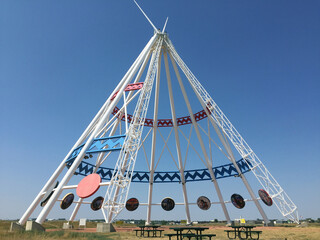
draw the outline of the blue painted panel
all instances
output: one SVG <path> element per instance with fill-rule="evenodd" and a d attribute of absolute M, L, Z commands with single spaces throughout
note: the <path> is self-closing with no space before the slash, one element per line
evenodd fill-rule
<path fill-rule="evenodd" d="M 113 151 L 118 151 L 122 148 L 126 135 L 119 135 L 115 136 L 101 138 L 97 138 L 93 140 L 93 142 L 89 148 L 86 152 L 87 153 L 95 153 Z M 73 151 L 68 158 L 66 162 L 68 162 L 75 159 L 83 148 L 84 144 L 82 144 Z"/>
<path fill-rule="evenodd" d="M 186 182 L 199 181 L 207 181 L 211 180 L 210 174 L 208 169 L 197 169 L 195 170 L 186 170 L 184 173 Z M 167 172 L 154 172 L 154 183 L 182 182 L 179 171 L 169 171 Z M 219 179 L 238 175 L 236 170 L 232 163 L 224 165 L 213 168 L 216 179 Z M 149 183 L 150 177 L 150 173 L 145 171 L 134 171 L 132 177 L 132 182 Z M 77 170 L 76 169 L 76 174 L 86 176 L 92 173 L 95 166 L 92 164 L 82 161 Z M 100 167 L 97 172 L 103 180 L 110 180 L 114 173 L 114 169 L 102 167 Z M 240 159 L 237 163 L 240 169 L 243 174 L 251 170 L 249 166 L 251 166 L 250 162 Z M 75 159 L 72 159 L 67 162 L 67 167 L 70 167 Z"/>

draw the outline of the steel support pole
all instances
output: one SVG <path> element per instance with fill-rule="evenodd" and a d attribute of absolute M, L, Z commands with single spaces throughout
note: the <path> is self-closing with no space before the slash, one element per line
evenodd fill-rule
<path fill-rule="evenodd" d="M 154 112 L 154 116 L 153 118 L 154 120 L 152 136 L 151 156 L 150 163 L 150 168 L 149 189 L 148 196 L 147 215 L 147 219 L 146 224 L 149 225 L 151 224 L 151 216 L 152 204 L 153 188 L 153 184 L 154 170 L 155 172 L 154 166 L 155 160 L 156 142 L 156 138 L 158 126 L 157 127 L 158 116 L 159 96 L 160 83 L 161 57 L 161 53 L 160 53 L 158 62 L 156 80 L 155 93 Z"/>
<path fill-rule="evenodd" d="M 111 210 L 108 213 L 108 215 L 106 215 L 103 208 L 101 208 L 105 219 L 106 223 L 110 223 L 112 221 L 113 213 L 113 212 L 115 208 L 114 206 L 111 206 Z M 116 186 L 114 192 L 115 190 L 115 193 L 112 199 L 112 202 L 115 203 L 117 201 L 120 190 L 120 186 Z M 152 63 L 153 63 L 155 59 L 154 59 L 156 54 L 154 53 L 151 58 L 149 66 L 149 69 L 153 68 L 152 67 Z M 129 152 L 125 153 L 125 158 L 124 156 L 125 162 L 121 165 L 125 166 L 127 164 L 128 158 L 128 153 Z M 121 169 L 123 175 L 126 169 Z M 151 45 L 150 51 L 148 55 L 150 55 L 150 53 L 152 50 L 153 45 L 152 47 Z M 105 201 L 105 202 L 110 199 L 108 199 L 107 200 L 105 196 Z M 113 186 L 109 186 L 109 188 L 111 187 Z M 125 146 L 125 143 L 124 144 Z"/>
<path fill-rule="evenodd" d="M 63 178 L 53 194 L 48 202 L 39 215 L 36 221 L 37 223 L 42 224 L 46 218 L 62 191 L 62 189 L 68 182 L 81 162 L 86 152 L 91 145 L 97 133 L 99 132 L 107 118 L 109 117 L 114 107 L 121 97 L 124 90 L 138 69 L 143 60 L 156 39 L 154 35 L 142 52 L 141 56 L 128 76 L 123 83 L 117 95 L 109 105 L 106 112 L 104 114 L 99 120 L 99 121 L 83 147 L 71 166 Z M 110 101 L 110 98 L 114 95 L 111 95 L 107 101 Z"/>
<path fill-rule="evenodd" d="M 156 33 L 157 39 L 156 48 L 153 49 L 154 54 L 152 57 L 150 66 L 140 95 L 133 115 L 133 119 L 130 125 L 128 134 L 127 135 L 115 166 L 115 173 L 112 178 L 108 189 L 105 198 L 104 208 L 106 208 L 108 212 L 107 222 L 111 222 L 114 212 L 116 217 L 123 209 L 129 192 L 132 175 L 136 161 L 137 153 L 139 149 L 140 143 L 146 115 L 152 90 L 152 88 L 157 68 L 157 62 L 159 59 L 163 38 Z M 106 219 L 106 215 L 103 211 L 105 217 Z M 121 188 L 119 192 L 119 187 Z"/>
<path fill-rule="evenodd" d="M 83 200 L 84 199 L 80 198 L 79 199 L 73 211 L 71 216 L 70 217 L 69 221 L 73 222 L 82 204 Z M 96 164 L 95 169 L 94 167 L 93 173 L 96 173 L 98 170 L 101 164 L 102 163 L 100 163 L 105 154 L 105 152 L 102 152 L 100 157 L 100 161 L 97 161 Z M 116 123 L 113 127 L 109 135 L 109 136 L 113 136 L 118 126 L 121 121 L 118 117 L 115 121 L 116 121 Z"/>
<path fill-rule="evenodd" d="M 170 52 L 169 51 L 169 55 L 176 74 L 179 84 L 185 100 L 191 120 L 193 125 L 203 153 L 206 161 L 209 172 L 215 187 L 220 203 L 227 221 L 230 225 L 231 221 L 231 220 L 224 201 L 221 192 L 220 188 L 217 182 L 212 169 L 212 165 L 209 159 L 199 131 L 198 126 L 195 120 L 188 98 L 181 79 L 180 74 L 177 67 L 175 62 Z"/>
<path fill-rule="evenodd" d="M 231 159 L 230 161 L 231 161 L 242 180 L 256 206 L 264 221 L 267 225 L 269 222 L 269 220 L 262 207 L 260 203 L 257 199 L 249 183 L 246 178 L 242 173 L 239 167 L 236 162 L 234 155 L 229 143 L 228 143 L 222 135 L 220 130 L 219 128 L 212 118 L 211 115 L 208 110 L 207 107 L 197 92 L 194 88 L 192 84 L 190 84 L 199 101 L 207 115 L 219 138 L 224 147 L 228 153 L 228 154 Z M 186 76 L 189 82 L 190 82 L 190 79 Z"/>
<path fill-rule="evenodd" d="M 97 120 L 100 116 L 104 109 L 106 105 L 106 102 L 101 108 L 94 118 L 80 137 L 74 145 L 55 171 L 42 189 L 24 214 L 19 221 L 19 225 L 24 225 L 32 213 L 40 202 L 43 195 L 59 176 L 65 167 L 66 166 L 65 162 L 70 154 L 74 151 L 73 150 L 83 142 L 91 130 L 92 127 Z"/>
<path fill-rule="evenodd" d="M 183 193 L 184 203 L 187 221 L 187 224 L 191 224 L 190 212 L 189 207 L 188 197 L 187 193 L 186 184 L 184 173 L 184 166 L 182 162 L 181 148 L 180 145 L 179 134 L 178 130 L 176 114 L 173 95 L 172 89 L 171 78 L 169 68 L 167 54 L 165 50 L 164 52 L 165 67 L 168 86 L 169 95 L 170 101 L 171 111 L 175 136 L 176 147 L 178 160 L 179 164 L 179 170 L 180 174 Z"/>
<path fill-rule="evenodd" d="M 178 64 L 186 76 L 187 76 L 190 83 L 196 90 L 203 101 L 209 109 L 212 117 L 216 123 L 223 131 L 235 148 L 246 162 L 250 164 L 250 169 L 257 179 L 264 189 L 265 188 L 272 198 L 275 205 L 283 216 L 299 224 L 299 217 L 296 205 L 292 201 L 276 180 L 271 174 L 258 157 L 242 137 L 218 106 L 196 78 L 179 56 L 173 46 L 170 40 L 166 39 L 165 41 Z"/>
<path fill-rule="evenodd" d="M 213 120 L 210 116 L 208 111 L 206 107 L 204 107 L 206 105 L 201 100 L 197 94 L 198 99 L 201 104 L 209 117 L 210 120 L 218 136 L 224 147 L 228 153 L 231 159 L 231 161 L 236 169 L 245 186 L 256 206 L 259 212 L 264 220 L 265 224 L 267 224 L 270 222 L 260 203 L 257 199 L 250 185 L 245 176 L 241 171 L 239 167 L 236 162 L 234 155 L 229 143 L 228 143 L 222 135 L 220 130 Z"/>
<path fill-rule="evenodd" d="M 58 168 L 57 168 L 53 174 L 36 197 L 29 207 L 20 219 L 18 223 L 21 225 L 24 225 L 31 215 L 36 208 L 39 204 L 43 196 L 43 195 L 54 182 L 58 177 L 64 168 L 65 166 L 65 161 L 62 161 Z M 70 154 L 73 152 L 71 151 L 68 153 Z M 74 149 L 73 147 L 72 150 Z"/>
<path fill-rule="evenodd" d="M 77 203 L 73 211 L 71 216 L 70 217 L 69 221 L 72 222 L 73 222 L 79 210 L 81 205 L 82 205 L 83 199 L 81 198 L 79 198 Z"/>
<path fill-rule="evenodd" d="M 58 178 L 60 174 L 63 170 L 66 165 L 65 162 L 70 154 L 73 152 L 76 147 L 83 143 L 83 142 L 91 131 L 93 126 L 94 126 L 105 110 L 105 109 L 108 105 L 110 101 L 110 99 L 119 89 L 122 85 L 128 74 L 130 73 L 141 57 L 144 51 L 142 51 L 139 55 L 138 57 L 125 75 L 111 94 L 110 96 L 100 109 L 99 111 L 91 122 L 82 134 L 74 145 L 55 171 L 41 190 L 29 207 L 20 219 L 19 222 L 20 225 L 24 225 L 35 209 L 40 202 L 43 195 L 47 190 L 54 182 Z M 151 38 L 144 49 L 145 50 L 151 43 L 151 42 L 155 40 Z"/>

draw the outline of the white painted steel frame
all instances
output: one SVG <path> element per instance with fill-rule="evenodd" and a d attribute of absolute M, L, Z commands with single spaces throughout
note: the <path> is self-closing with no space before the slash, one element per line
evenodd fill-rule
<path fill-rule="evenodd" d="M 157 71 L 156 82 L 155 91 L 154 112 L 154 120 L 152 136 L 151 155 L 149 171 L 150 171 L 149 184 L 148 200 L 147 215 L 146 225 L 150 225 L 151 223 L 151 214 L 152 206 L 153 186 L 153 180 L 155 168 L 154 167 L 155 160 L 156 144 L 156 139 L 157 131 L 158 125 L 157 127 L 158 113 L 159 99 L 160 81 L 161 57 L 161 53 L 160 53 L 158 62 Z"/>
<path fill-rule="evenodd" d="M 263 219 L 266 225 L 267 224 L 269 223 L 269 220 L 260 204 L 257 199 L 249 183 L 237 164 L 232 150 L 229 143 L 225 137 L 225 134 L 223 137 L 218 127 L 214 121 L 213 122 L 212 118 L 209 118 L 220 140 L 227 152 L 229 156 L 229 159 L 233 164 L 238 174 L 238 175 L 242 180 L 249 193 L 255 204 Z M 205 110 L 208 116 L 210 115 L 206 108 Z"/>
<path fill-rule="evenodd" d="M 95 137 L 106 134 L 112 126 L 109 136 L 114 133 L 123 115 L 127 116 L 127 105 L 134 97 L 130 98 L 134 92 L 129 92 L 128 96 L 125 96 L 125 88 L 139 70 L 134 82 L 138 82 L 152 53 L 148 71 L 143 88 L 138 91 L 140 95 L 129 127 L 126 120 L 125 125 L 127 135 L 115 167 L 115 174 L 109 183 L 103 185 L 109 185 L 102 210 L 106 222 L 111 222 L 124 208 L 129 190 L 137 154 L 144 142 L 140 143 L 154 80 L 156 72 L 156 84 L 154 112 L 154 121 L 150 165 L 150 178 L 147 208 L 147 224 L 151 224 L 151 207 L 158 204 L 152 203 L 153 181 L 153 175 L 159 161 L 155 164 L 155 154 L 157 127 L 157 120 L 159 100 L 159 92 L 161 61 L 161 49 L 164 49 L 164 56 L 174 133 L 179 167 L 167 145 L 167 141 L 163 139 L 175 163 L 180 172 L 184 202 L 178 205 L 184 205 L 188 223 L 191 223 L 189 207 L 194 202 L 189 204 L 184 177 L 184 166 L 182 160 L 179 136 L 179 129 L 177 125 L 170 73 L 168 65 L 167 52 L 170 58 L 186 104 L 194 128 L 204 156 L 205 162 L 215 187 L 223 211 L 228 222 L 230 223 L 230 218 L 225 204 L 229 201 L 224 201 L 218 184 L 213 173 L 212 168 L 211 143 L 209 144 L 210 158 L 207 153 L 199 131 L 199 126 L 195 119 L 176 64 L 178 65 L 186 77 L 199 100 L 226 151 L 230 160 L 233 164 L 257 207 L 265 222 L 269 221 L 253 192 L 247 180 L 241 172 L 237 164 L 229 143 L 226 136 L 242 157 L 249 165 L 251 170 L 265 190 L 270 194 L 281 214 L 295 222 L 299 223 L 297 208 L 288 196 L 227 118 L 182 60 L 166 35 L 156 30 L 154 35 L 149 41 L 138 57 L 94 118 L 34 200 L 19 221 L 22 226 L 31 215 L 48 189 L 57 179 L 66 165 L 65 161 L 77 147 L 85 142 L 83 147 L 63 178 L 50 199 L 39 215 L 36 221 L 41 224 L 47 216 L 60 195 L 62 190 L 74 187 L 67 184 L 81 162 L 87 150 L 91 145 Z M 118 115 L 109 120 L 110 115 L 120 98 L 124 99 L 124 106 Z M 79 199 L 70 219 L 73 221 L 84 199 Z M 96 170 L 105 159 L 103 153 L 98 156 Z M 188 149 L 191 141 L 184 136 L 188 141 Z M 118 92 L 115 98 L 111 100 L 116 92 Z"/>
<path fill-rule="evenodd" d="M 219 138 L 222 143 L 227 151 L 235 168 L 237 171 L 239 176 L 243 182 L 256 206 L 262 217 L 266 225 L 270 222 L 262 207 L 261 206 L 260 202 L 257 199 L 251 187 L 244 174 L 243 175 L 239 167 L 236 162 L 234 155 L 229 143 L 225 137 L 225 135 L 223 132 L 223 137 L 219 129 L 215 123 L 212 119 L 213 118 L 208 118 L 210 119 Z M 207 112 L 208 117 L 209 116 L 209 112 Z M 206 111 L 208 110 L 206 109 L 205 109 Z"/>
<path fill-rule="evenodd" d="M 264 189 L 269 193 L 281 214 L 294 222 L 299 223 L 299 217 L 296 205 L 292 201 L 279 184 L 263 164 L 257 156 L 241 136 L 221 110 L 208 93 L 185 64 L 176 51 L 173 45 L 169 39 L 165 39 L 166 46 L 181 69 L 187 78 L 194 91 L 199 99 L 204 111 L 208 107 L 211 114 L 209 116 L 219 127 L 228 138 L 244 160 L 248 162 L 251 170 Z"/>
<path fill-rule="evenodd" d="M 110 101 L 113 95 L 110 96 L 107 101 L 109 103 L 106 110 L 97 123 L 94 128 L 94 129 L 86 141 L 80 152 L 61 181 L 53 194 L 38 216 L 35 222 L 42 224 L 46 218 L 62 191 L 62 187 L 66 185 L 69 181 L 78 167 L 94 139 L 106 122 L 118 101 L 119 101 L 126 87 L 131 80 L 134 75 L 137 71 L 143 60 L 156 39 L 154 35 L 151 39 L 144 50 L 142 52 L 143 54 L 139 56 L 139 59 L 134 66 L 122 83 L 118 93 L 114 99 Z"/>
<path fill-rule="evenodd" d="M 136 159 L 140 144 L 142 132 L 148 107 L 154 80 L 157 69 L 160 53 L 162 46 L 163 38 L 163 34 L 155 34 L 156 42 L 153 49 L 153 53 L 146 78 L 133 115 L 131 123 L 122 148 L 120 152 L 118 160 L 114 169 L 114 174 L 111 179 L 110 184 L 106 193 L 102 211 L 104 215 L 106 222 L 110 222 L 122 211 L 125 206 L 125 202 L 129 191 L 132 175 Z M 103 211 L 106 210 L 107 214 Z"/>
<path fill-rule="evenodd" d="M 167 55 L 166 51 L 164 51 L 164 55 L 165 67 L 167 79 L 170 102 L 170 103 L 172 118 L 174 131 L 175 135 L 175 139 L 177 154 L 179 166 L 179 169 L 181 181 L 182 186 L 184 203 L 187 221 L 187 224 L 191 224 L 190 212 L 189 208 L 187 191 L 186 187 L 186 183 L 184 173 L 184 169 L 185 171 L 184 165 L 182 162 L 181 148 L 180 145 L 179 134 L 178 130 L 176 113 L 175 108 L 174 102 L 173 95 L 171 80 Z"/>
<path fill-rule="evenodd" d="M 18 222 L 20 225 L 24 225 L 33 212 L 39 204 L 41 200 L 43 195 L 48 189 L 57 179 L 63 170 L 66 166 L 66 161 L 72 152 L 88 138 L 89 134 L 91 134 L 91 142 L 93 139 L 94 134 L 92 134 L 93 129 L 98 129 L 97 126 L 98 122 L 102 123 L 101 119 L 104 115 L 104 121 L 109 117 L 110 113 L 113 108 L 110 104 L 112 96 L 117 92 L 122 93 L 127 85 L 128 79 L 135 73 L 135 69 L 141 64 L 141 60 L 145 59 L 145 54 L 149 52 L 149 50 L 154 42 L 156 36 L 153 36 L 149 41 L 125 75 L 114 90 L 91 122 L 74 145 L 47 182 Z M 82 160 L 84 156 L 85 150 L 88 146 L 86 143 L 87 146 L 82 148 L 82 150 L 75 160 L 73 164 L 69 169 L 65 175 L 65 176 L 48 202 L 39 215 L 36 221 L 41 224 L 49 213 L 55 202 L 59 196 L 63 188 L 67 183 L 75 171 Z M 113 105 L 117 102 L 117 97 L 112 101 Z M 89 138 L 86 142 L 89 143 Z M 117 94 L 120 96 L 122 94 Z M 108 110 L 108 114 L 106 114 Z"/>
<path fill-rule="evenodd" d="M 73 211 L 69 219 L 70 222 L 74 221 L 75 218 L 83 202 L 83 198 L 79 198 Z M 93 171 L 93 173 L 96 173 L 101 165 L 103 158 L 106 152 L 101 152 L 97 158 L 96 165 Z M 118 118 L 115 122 L 111 131 L 109 135 L 109 136 L 113 136 L 119 124 L 120 122 L 121 124 L 121 118 Z M 126 101 L 124 101 L 124 105 L 126 106 Z M 110 155 L 112 153 L 110 152 L 106 155 Z M 104 184 L 108 184 L 110 183 L 106 183 Z M 100 186 L 102 185 L 101 183 Z"/>
<path fill-rule="evenodd" d="M 183 84 L 181 78 L 179 71 L 170 51 L 169 50 L 169 54 L 174 70 L 184 98 L 189 114 L 199 142 L 205 159 L 206 165 L 213 183 L 219 199 L 220 203 L 228 224 L 231 224 L 231 220 L 227 209 L 223 199 L 219 185 L 216 179 L 212 169 L 212 165 L 209 158 L 201 136 L 198 127 L 197 123 L 194 117 L 193 113 L 188 97 Z"/>

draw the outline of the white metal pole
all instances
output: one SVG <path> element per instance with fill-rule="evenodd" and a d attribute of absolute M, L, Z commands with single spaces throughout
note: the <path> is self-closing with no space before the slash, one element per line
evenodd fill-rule
<path fill-rule="evenodd" d="M 149 51 L 149 52 L 146 58 L 145 58 L 143 63 L 134 81 L 134 83 L 138 83 L 136 82 L 140 81 L 140 79 L 142 75 L 149 60 L 151 56 L 151 52 L 153 51 Z M 134 93 L 130 92 L 127 98 L 129 99 L 132 95 Z"/>
<path fill-rule="evenodd" d="M 73 222 L 79 210 L 81 205 L 82 205 L 83 199 L 84 198 L 79 198 L 73 211 L 71 216 L 70 217 L 69 221 L 72 222 Z"/>
<path fill-rule="evenodd" d="M 146 55 L 153 44 L 156 38 L 154 35 L 149 42 L 148 47 L 143 50 L 143 53 L 127 78 L 123 83 L 117 95 L 113 101 L 109 105 L 106 111 L 97 124 L 95 128 L 71 166 L 63 178 L 52 196 L 46 205 L 37 218 L 36 222 L 42 224 L 52 208 L 55 202 L 61 193 L 62 189 L 68 182 L 73 175 L 78 166 L 81 162 L 87 150 L 91 145 L 94 139 L 95 135 L 99 132 L 107 118 L 108 118 L 114 107 L 121 97 L 122 93 L 138 69 L 138 68 L 146 56 Z M 108 100 L 112 97 L 111 95 Z"/>
<path fill-rule="evenodd" d="M 150 167 L 149 172 L 150 170 L 149 187 L 148 198 L 147 215 L 147 219 L 146 224 L 149 225 L 151 224 L 151 220 L 152 200 L 153 191 L 154 171 L 155 171 L 154 166 L 155 159 L 156 143 L 156 137 L 157 131 L 158 125 L 157 127 L 158 115 L 159 95 L 160 84 L 161 56 L 161 52 L 159 58 L 158 62 L 156 80 L 155 93 L 154 112 L 154 116 L 152 137 L 151 156 L 150 163 Z"/>
<path fill-rule="evenodd" d="M 187 224 L 191 224 L 190 212 L 189 207 L 188 197 L 187 193 L 186 184 L 184 173 L 184 166 L 182 162 L 182 158 L 180 144 L 178 128 L 175 108 L 173 94 L 172 89 L 171 78 L 169 68 L 167 54 L 165 50 L 164 53 L 165 67 L 168 86 L 169 95 L 170 101 L 171 111 L 175 136 L 176 147 L 178 160 L 179 164 L 179 170 L 180 174 L 183 193 L 184 203 L 187 221 Z"/>
<path fill-rule="evenodd" d="M 55 171 L 41 190 L 29 207 L 23 215 L 19 221 L 19 225 L 24 225 L 37 206 L 40 202 L 43 195 L 47 190 L 54 182 L 58 177 L 66 165 L 65 162 L 70 154 L 74 151 L 74 149 L 80 145 L 87 137 L 90 132 L 92 127 L 100 117 L 109 103 L 110 102 L 110 98 L 116 93 L 123 83 L 123 82 L 126 78 L 126 76 L 130 73 L 141 57 L 144 51 L 151 43 L 155 39 L 151 38 L 144 49 L 140 54 L 123 78 L 111 94 L 110 96 L 100 109 L 99 111 L 91 122 L 82 134 L 74 145 Z"/>
<path fill-rule="evenodd" d="M 165 41 L 178 64 L 186 76 L 187 76 L 190 83 L 198 93 L 206 104 L 212 114 L 210 116 L 223 131 L 235 148 L 246 162 L 250 164 L 250 169 L 262 186 L 268 191 L 276 206 L 283 216 L 297 223 L 299 223 L 298 211 L 296 206 L 280 185 L 268 170 L 246 142 L 214 101 L 186 65 L 177 53 L 169 39 L 165 40 Z"/>
<path fill-rule="evenodd" d="M 156 46 L 153 50 L 154 54 L 152 57 L 150 66 L 140 95 L 134 112 L 132 121 L 129 128 L 129 132 L 126 137 L 123 147 L 119 155 L 115 168 L 114 168 L 116 172 L 111 179 L 111 183 L 107 191 L 105 198 L 104 208 L 106 208 L 108 212 L 107 222 L 111 222 L 111 220 L 114 212 L 116 217 L 123 209 L 129 192 L 132 175 L 136 161 L 137 153 L 139 149 L 140 143 L 146 115 L 152 90 L 152 88 L 157 68 L 157 62 L 159 59 L 163 38 L 157 36 L 157 41 Z M 120 193 L 118 194 L 120 185 L 121 186 Z M 126 170 L 128 172 L 124 174 Z M 106 217 L 105 212 L 104 215 Z"/>
<path fill-rule="evenodd" d="M 103 209 L 102 207 L 102 210 L 103 211 L 105 218 L 106 222 L 109 223 L 112 221 L 113 213 L 115 207 L 114 206 L 110 207 L 112 208 L 111 211 L 108 212 L 108 214 L 107 219 Z M 117 201 L 120 190 L 120 188 L 121 187 L 117 186 L 115 188 L 115 193 L 113 197 L 113 203 L 115 203 Z M 152 66 L 155 60 L 156 54 L 156 52 L 153 52 L 151 58 L 149 65 L 149 69 L 148 72 L 152 69 Z M 121 165 L 125 166 L 127 163 L 129 155 L 129 152 L 127 152 L 126 154 L 125 152 L 124 163 Z M 123 168 L 122 170 L 121 168 L 122 174 L 124 173 L 126 169 Z M 130 122 L 130 128 L 131 126 L 132 122 L 131 124 Z M 146 78 L 148 77 L 148 73 L 147 75 Z M 105 201 L 107 200 L 105 197 Z M 113 186 L 108 186 L 111 187 Z M 143 94 L 142 92 L 141 94 Z"/>
<path fill-rule="evenodd" d="M 19 225 L 24 225 L 32 213 L 40 202 L 44 192 L 48 191 L 47 190 L 54 182 L 59 176 L 63 169 L 65 168 L 66 164 L 65 162 L 70 154 L 72 153 L 74 149 L 82 143 L 87 136 L 89 132 L 90 132 L 93 125 L 99 117 L 105 106 L 105 104 L 104 104 L 95 117 L 83 133 L 78 140 L 74 145 L 55 171 L 42 189 L 32 203 L 24 214 L 19 221 Z"/>
<path fill-rule="evenodd" d="M 71 216 L 70 217 L 69 221 L 73 222 L 79 210 L 81 205 L 82 205 L 83 199 L 81 198 L 80 197 L 73 211 Z M 98 158 L 97 160 L 95 168 L 94 167 L 93 173 L 96 173 L 98 170 L 101 164 L 101 161 L 105 154 L 105 152 L 102 152 L 100 156 L 99 155 L 100 160 L 100 162 Z M 118 126 L 121 121 L 122 120 L 118 118 L 114 121 L 116 121 L 116 125 L 115 123 L 114 125 L 109 135 L 109 136 L 113 136 Z"/>
<path fill-rule="evenodd" d="M 229 143 L 225 139 L 222 135 L 220 130 L 219 128 L 212 118 L 211 115 L 208 110 L 207 107 L 197 92 L 194 88 L 192 84 L 190 84 L 199 101 L 207 115 L 219 138 L 224 147 L 228 153 L 229 156 L 231 161 L 243 182 L 255 204 L 262 217 L 263 218 L 265 223 L 267 224 L 270 222 L 267 216 L 256 197 L 249 183 L 246 178 L 242 173 L 239 167 L 236 162 L 234 155 Z M 190 80 L 187 75 L 188 80 L 190 81 Z"/>
<path fill-rule="evenodd" d="M 204 107 L 205 105 L 198 96 L 197 96 L 201 104 L 209 117 L 210 120 L 220 140 L 224 146 L 230 157 L 232 162 L 238 173 L 238 174 L 242 180 L 257 208 L 261 215 L 264 220 L 265 224 L 267 224 L 270 222 L 260 203 L 257 199 L 251 187 L 244 174 L 243 175 L 239 167 L 236 162 L 234 155 L 229 143 L 226 141 L 225 140 L 222 135 L 219 128 L 218 127 L 212 119 L 209 114 L 206 107 Z"/>
<path fill-rule="evenodd" d="M 210 162 L 199 131 L 198 126 L 195 120 L 187 95 L 178 70 L 175 62 L 170 52 L 169 51 L 169 55 L 176 74 L 179 84 L 185 100 L 192 123 L 195 129 L 196 134 L 198 139 L 203 153 L 206 161 L 209 172 L 215 187 L 221 206 L 225 215 L 226 219 L 229 224 L 231 223 L 231 220 L 224 201 L 221 192 L 220 188 L 212 170 L 212 166 L 211 162 Z"/>
<path fill-rule="evenodd" d="M 18 222 L 20 225 L 24 225 L 27 220 L 28 220 L 30 216 L 33 212 L 40 202 L 42 197 L 43 197 L 43 193 L 47 191 L 49 187 L 50 186 L 51 186 L 58 177 L 64 168 L 65 166 L 65 161 L 62 161 L 58 168 L 57 168 L 53 174 L 36 197 L 29 207 Z M 72 152 L 71 150 L 69 154 L 73 153 Z"/>
<path fill-rule="evenodd" d="M 212 165 L 213 163 L 212 152 L 211 141 L 209 140 L 208 142 L 209 142 L 209 146 L 210 158 Z M 210 139 L 211 139 L 210 130 L 210 122 L 208 117 L 207 121 L 208 127 L 208 133 L 209 139 Z"/>

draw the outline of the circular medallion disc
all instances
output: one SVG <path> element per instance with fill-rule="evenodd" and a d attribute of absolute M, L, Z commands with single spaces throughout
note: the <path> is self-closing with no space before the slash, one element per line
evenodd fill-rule
<path fill-rule="evenodd" d="M 129 211 L 133 211 L 137 209 L 139 205 L 139 203 L 138 199 L 134 198 L 131 198 L 127 200 L 126 205 L 126 209 Z"/>
<path fill-rule="evenodd" d="M 197 204 L 199 208 L 203 210 L 207 210 L 211 207 L 211 203 L 209 199 L 208 198 L 204 196 L 200 196 L 197 200 Z"/>
<path fill-rule="evenodd" d="M 74 198 L 74 194 L 73 193 L 69 193 L 65 195 L 60 204 L 61 209 L 65 210 L 66 209 L 73 203 Z"/>
<path fill-rule="evenodd" d="M 40 204 L 41 207 L 44 207 L 54 192 L 53 189 L 54 189 L 58 186 L 59 182 L 58 180 L 57 182 L 52 184 L 48 189 L 46 193 L 43 197 L 42 199 L 43 199 Z"/>
<path fill-rule="evenodd" d="M 231 197 L 231 201 L 235 207 L 241 209 L 245 206 L 245 202 L 242 196 L 238 194 L 233 194 Z"/>
<path fill-rule="evenodd" d="M 104 198 L 100 196 L 96 198 L 92 201 L 91 205 L 91 209 L 94 211 L 98 211 L 97 210 L 101 209 L 104 199 Z"/>
<path fill-rule="evenodd" d="M 78 185 L 76 191 L 77 195 L 81 198 L 87 198 L 91 196 L 96 192 L 97 192 L 100 186 L 101 178 L 99 175 L 99 174 L 94 173 L 92 174 L 91 174 L 82 179 Z"/>
<path fill-rule="evenodd" d="M 164 198 L 161 203 L 161 207 L 165 210 L 167 211 L 171 211 L 175 206 L 175 203 L 173 199 L 171 198 Z"/>
<path fill-rule="evenodd" d="M 273 203 L 272 199 L 271 198 L 267 192 L 265 190 L 261 189 L 258 192 L 259 195 L 261 199 L 267 206 L 271 206 Z"/>

